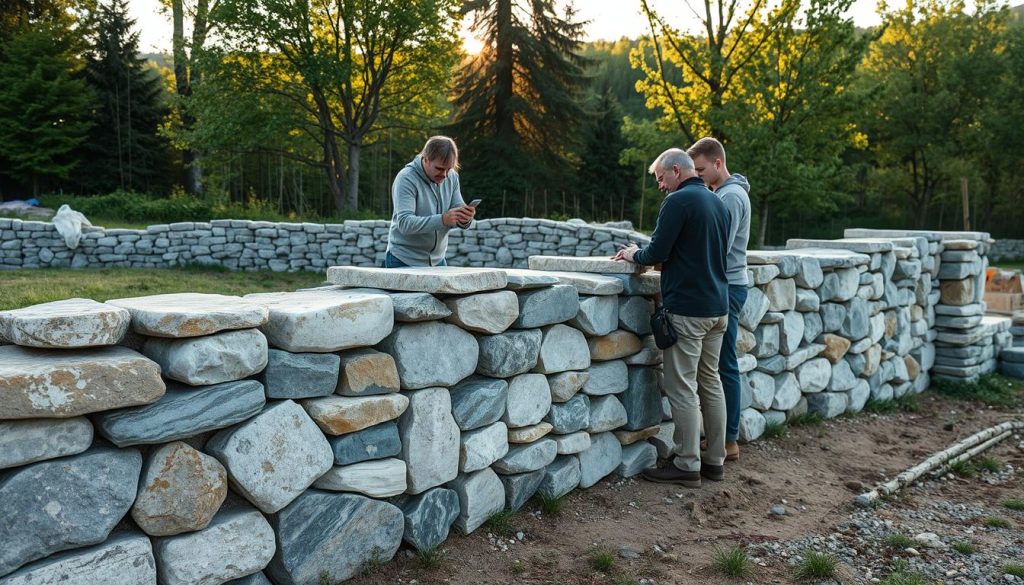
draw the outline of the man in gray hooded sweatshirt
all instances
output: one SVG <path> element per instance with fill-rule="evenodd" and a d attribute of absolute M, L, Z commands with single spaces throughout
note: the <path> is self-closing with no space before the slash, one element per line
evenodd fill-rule
<path fill-rule="evenodd" d="M 730 173 L 727 168 L 725 151 L 722 143 L 710 136 L 697 141 L 687 152 L 693 159 L 696 172 L 724 203 L 730 215 L 726 272 L 728 284 L 729 311 L 727 328 L 723 338 L 719 364 L 719 370 L 725 398 L 727 418 L 726 427 L 726 461 L 736 461 L 739 457 L 738 443 L 740 411 L 740 379 L 736 351 L 739 315 L 746 300 L 748 287 L 746 253 L 750 233 L 751 207 L 749 197 L 749 183 L 743 175 Z"/>
<path fill-rule="evenodd" d="M 458 173 L 458 151 L 455 142 L 447 136 L 435 136 L 428 139 L 421 152 L 397 174 L 392 187 L 393 211 L 384 266 L 390 268 L 413 266 L 446 266 L 446 253 L 449 230 L 456 226 L 468 228 L 475 214 L 475 207 L 466 204 L 462 197 Z"/>

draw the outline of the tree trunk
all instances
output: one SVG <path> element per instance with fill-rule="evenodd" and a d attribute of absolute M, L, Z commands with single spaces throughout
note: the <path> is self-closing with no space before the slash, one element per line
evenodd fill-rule
<path fill-rule="evenodd" d="M 494 110 L 494 114 L 496 121 L 496 131 L 498 139 L 511 139 L 515 134 L 513 114 L 509 107 L 515 91 L 513 66 L 514 58 L 514 51 L 512 39 L 512 7 L 511 0 L 498 0 L 496 11 L 497 26 L 496 69 L 496 80 Z"/>
<path fill-rule="evenodd" d="M 185 51 L 184 30 L 184 11 L 183 0 L 172 0 L 173 35 L 172 40 L 176 94 L 181 98 L 189 97 L 192 87 L 189 68 L 189 59 Z M 192 148 L 188 148 L 183 151 L 182 160 L 185 171 L 184 181 L 186 190 L 191 194 L 199 197 L 203 194 L 201 157 L 199 152 Z M 195 120 L 183 110 L 181 114 L 182 125 L 186 130 L 191 128 Z M 197 15 L 196 27 L 205 26 L 205 14 Z M 194 37 L 203 35 L 197 35 L 194 30 Z M 193 46 L 193 51 L 198 47 Z"/>
<path fill-rule="evenodd" d="M 327 176 L 327 183 L 330 189 L 336 210 L 340 212 L 346 211 L 347 203 L 345 189 L 346 183 L 343 164 L 340 155 L 336 139 L 332 133 L 325 133 L 323 148 L 324 169 Z"/>
<path fill-rule="evenodd" d="M 760 220 L 760 226 L 758 236 L 758 249 L 764 249 L 768 225 L 769 209 L 768 197 L 762 196 L 759 208 Z"/>
<path fill-rule="evenodd" d="M 356 212 L 359 208 L 359 189 L 360 160 L 361 146 L 359 143 L 349 143 L 348 148 L 348 191 L 346 199 L 346 207 L 349 211 Z"/>

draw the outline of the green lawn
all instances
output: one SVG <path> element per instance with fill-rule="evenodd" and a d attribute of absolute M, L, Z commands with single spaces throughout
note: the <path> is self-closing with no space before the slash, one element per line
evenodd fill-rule
<path fill-rule="evenodd" d="M 89 298 L 100 301 L 117 298 L 177 292 L 196 292 L 238 295 L 259 292 L 290 291 L 324 284 L 326 274 L 313 272 L 284 273 L 264 272 L 234 272 L 210 268 L 188 267 L 172 269 L 135 269 L 121 268 L 99 269 L 29 269 L 0 271 L 0 311 L 69 298 Z"/>
<path fill-rule="evenodd" d="M 1024 260 L 1015 260 L 1013 261 L 997 261 L 990 263 L 995 267 L 1001 268 L 1007 270 L 1013 270 L 1024 271 Z"/>

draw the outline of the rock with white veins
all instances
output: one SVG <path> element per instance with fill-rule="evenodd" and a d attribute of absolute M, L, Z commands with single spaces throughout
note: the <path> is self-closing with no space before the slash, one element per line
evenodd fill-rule
<path fill-rule="evenodd" d="M 313 487 L 329 491 L 356 492 L 374 498 L 385 498 L 401 494 L 407 490 L 406 475 L 407 464 L 402 460 L 395 458 L 387 458 L 340 466 L 334 466 L 313 483 Z"/>
<path fill-rule="evenodd" d="M 207 336 L 181 339 L 149 338 L 144 343 L 142 353 L 159 364 L 165 377 L 195 386 L 213 384 L 242 379 L 261 372 L 268 364 L 268 349 L 267 340 L 257 328 L 234 331 L 227 331 Z"/>
<path fill-rule="evenodd" d="M 491 425 L 478 429 L 463 433 L 460 438 L 459 459 L 459 472 L 471 472 L 486 468 L 506 455 L 509 449 L 508 430 L 505 424 L 500 422 L 496 422 Z"/>
<path fill-rule="evenodd" d="M 66 349 L 113 345 L 120 342 L 127 330 L 130 317 L 127 311 L 109 304 L 99 303 L 90 299 L 74 298 L 0 312 L 0 337 L 16 345 L 48 349 Z"/>
<path fill-rule="evenodd" d="M 472 334 L 454 325 L 435 321 L 419 323 L 403 324 L 394 327 L 394 331 L 379 344 L 378 348 L 394 357 L 403 390 L 418 389 L 433 386 L 452 386 L 473 373 L 477 368 L 479 353 L 479 344 Z"/>
<path fill-rule="evenodd" d="M 181 585 L 221 583 L 245 576 L 263 569 L 273 557 L 276 547 L 274 533 L 269 523 L 259 511 L 244 508 L 224 511 L 218 514 L 205 529 L 191 533 L 154 539 L 154 554 L 156 558 L 159 582 L 168 585 Z"/>
<path fill-rule="evenodd" d="M 468 330 L 480 333 L 491 334 L 500 333 L 509 327 L 519 317 L 519 306 L 516 293 L 509 291 L 497 291 L 450 298 L 444 300 L 445 305 L 452 311 L 452 315 L 446 318 L 447 321 Z"/>
<path fill-rule="evenodd" d="M 458 494 L 460 510 L 454 525 L 465 534 L 472 533 L 492 516 L 502 510 L 505 504 L 505 488 L 497 475 L 490 467 L 467 474 L 461 474 L 447 486 Z"/>
<path fill-rule="evenodd" d="M 101 544 L 56 554 L 30 564 L 0 579 L 4 585 L 135 585 L 156 583 L 157 575 L 150 539 L 145 534 L 126 532 L 114 535 Z"/>
<path fill-rule="evenodd" d="M 579 310 L 575 317 L 569 320 L 568 324 L 579 329 L 588 335 L 598 336 L 607 334 L 616 329 L 618 318 L 618 304 L 615 296 L 581 296 L 579 300 Z"/>
<path fill-rule="evenodd" d="M 407 462 L 407 493 L 416 494 L 454 479 L 458 475 L 460 439 L 459 428 L 452 415 L 452 404 L 448 390 L 441 388 L 430 388 L 408 393 L 409 406 L 399 419 L 399 431 L 402 442 L 402 459 Z"/>
<path fill-rule="evenodd" d="M 500 334 L 478 337 L 479 355 L 476 372 L 483 375 L 498 378 L 509 378 L 529 371 L 536 366 L 541 346 L 542 332 L 538 329 L 504 331 Z"/>
<path fill-rule="evenodd" d="M 537 364 L 534 371 L 546 374 L 552 374 L 572 370 L 586 370 L 591 364 L 590 350 L 583 333 L 576 329 L 562 324 L 557 324 L 542 329 L 543 336 Z"/>
<path fill-rule="evenodd" d="M 331 352 L 357 347 L 374 345 L 390 334 L 394 324 L 393 304 L 390 296 L 384 294 L 328 289 L 317 289 L 308 291 L 249 294 L 245 299 L 269 308 L 269 319 L 261 328 L 271 346 L 293 352 Z"/>
<path fill-rule="evenodd" d="M 149 296 L 115 299 L 106 303 L 127 310 L 131 315 L 131 327 L 134 332 L 148 336 L 174 338 L 207 336 L 224 330 L 248 329 L 261 326 L 268 321 L 268 309 L 256 303 L 234 296 L 199 293 L 174 293 Z"/>

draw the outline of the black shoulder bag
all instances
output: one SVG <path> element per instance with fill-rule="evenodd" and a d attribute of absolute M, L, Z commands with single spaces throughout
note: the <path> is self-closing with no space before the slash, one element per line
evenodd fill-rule
<path fill-rule="evenodd" d="M 657 347 L 664 350 L 670 347 L 676 343 L 678 338 L 676 332 L 669 319 L 669 315 L 664 306 L 657 306 L 650 319 L 651 328 Z"/>

